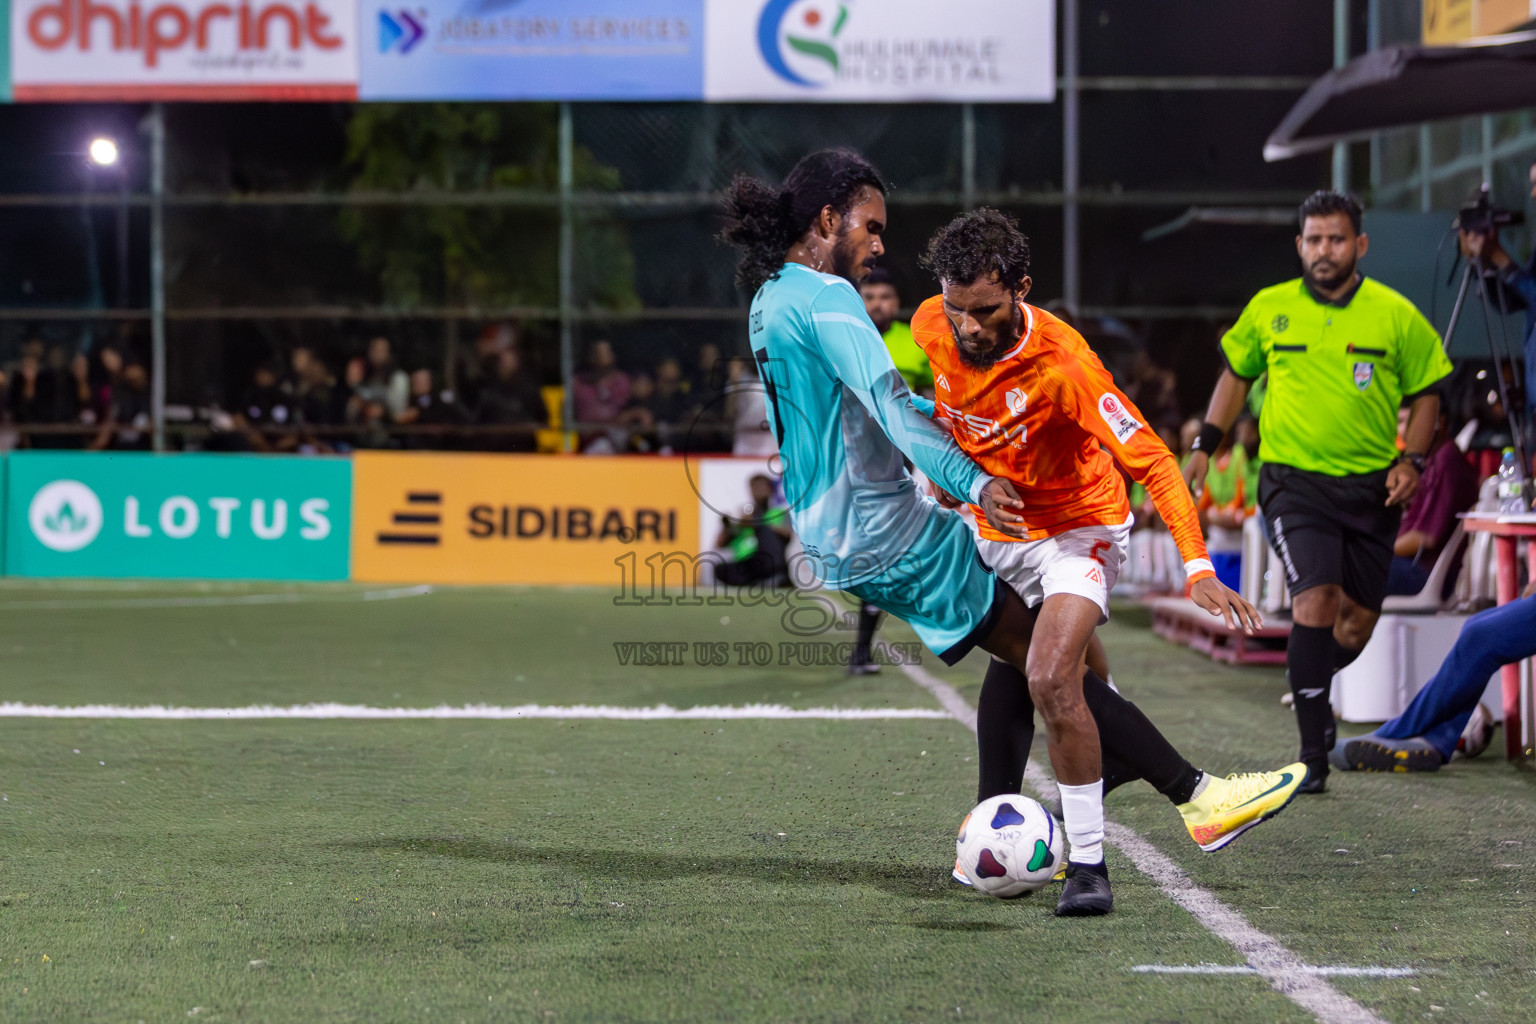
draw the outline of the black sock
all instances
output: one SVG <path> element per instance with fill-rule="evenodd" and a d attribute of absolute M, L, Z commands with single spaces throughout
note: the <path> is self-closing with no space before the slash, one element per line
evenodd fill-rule
<path fill-rule="evenodd" d="M 1294 697 L 1294 706 L 1300 738 L 1300 758 L 1316 775 L 1325 776 L 1328 772 L 1327 756 L 1335 737 L 1335 723 L 1330 701 L 1331 683 L 1338 646 L 1334 641 L 1331 627 L 1311 627 L 1298 624 L 1293 626 L 1288 643 L 1288 678 Z"/>
<path fill-rule="evenodd" d="M 856 642 L 852 653 L 851 662 L 855 665 L 869 664 L 872 660 L 872 647 L 874 635 L 883 611 L 877 607 L 867 603 L 861 603 L 858 620 Z"/>
<path fill-rule="evenodd" d="M 1361 655 L 1362 650 L 1352 650 L 1341 645 L 1334 639 L 1334 651 L 1333 668 L 1336 673 L 1351 664 Z"/>
<path fill-rule="evenodd" d="M 1021 792 L 1025 767 L 1034 737 L 1034 706 L 1024 674 L 1009 664 L 994 658 L 989 665 L 978 702 L 977 729 L 979 764 L 978 803 L 995 795 Z"/>
<path fill-rule="evenodd" d="M 1179 753 L 1137 706 L 1112 689 L 1092 671 L 1085 672 L 1083 687 L 1084 697 L 1099 730 L 1105 792 L 1120 784 L 1142 777 L 1176 804 L 1188 803 L 1200 778 L 1200 772 Z"/>

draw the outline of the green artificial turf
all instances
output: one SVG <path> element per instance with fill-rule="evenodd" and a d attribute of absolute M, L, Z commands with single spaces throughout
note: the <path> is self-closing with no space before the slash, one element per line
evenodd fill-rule
<path fill-rule="evenodd" d="M 957 890 L 947 879 L 954 830 L 975 792 L 973 738 L 951 721 L 139 721 L 0 719 L 0 1021 L 787 1021 L 1305 1021 L 1309 1016 L 1256 977 L 1135 974 L 1144 965 L 1242 962 L 1112 851 L 1118 910 L 1103 921 L 1056 921 L 1053 890 L 1012 903 Z M 466 702 L 936 707 L 899 671 L 850 681 L 834 668 L 621 666 L 611 644 L 632 639 L 779 643 L 786 636 L 773 608 L 615 608 L 608 593 L 574 590 L 465 590 L 363 602 L 369 588 L 8 584 L 0 589 L 0 700 L 218 705 L 327 701 L 416 706 Z M 1536 996 L 1536 783 L 1491 754 L 1431 776 L 1337 776 L 1328 796 L 1303 800 L 1220 855 L 1199 854 L 1165 800 L 1138 784 L 1109 798 L 1110 815 L 1142 832 L 1208 889 L 1311 964 L 1414 968 L 1415 977 L 1332 981 L 1388 1020 L 1528 1021 Z M 1104 632 L 1119 683 L 1199 765 L 1223 772 L 1280 764 L 1295 750 L 1278 670 L 1233 670 L 1163 644 L 1124 613 Z M 294 595 L 298 603 L 155 605 L 158 600 Z M 944 671 L 930 656 L 923 664 L 975 697 L 977 662 Z"/>

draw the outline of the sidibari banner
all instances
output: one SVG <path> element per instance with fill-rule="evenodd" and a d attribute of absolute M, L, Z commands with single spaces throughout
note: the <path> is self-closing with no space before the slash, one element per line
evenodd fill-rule
<path fill-rule="evenodd" d="M 351 100 L 357 97 L 358 59 L 358 8 L 352 0 L 10 0 L 11 82 L 15 100 Z"/>
<path fill-rule="evenodd" d="M 703 0 L 419 0 L 411 3 L 363 0 L 360 94 L 366 100 L 458 99 L 467 100 L 697 100 L 703 95 Z"/>
<path fill-rule="evenodd" d="M 704 97 L 707 101 L 948 102 L 1051 102 L 1055 93 L 1055 0 L 707 0 Z"/>
<path fill-rule="evenodd" d="M 478 455 L 358 452 L 353 457 L 356 512 L 353 528 L 353 579 L 368 582 L 584 584 L 623 586 L 624 574 L 646 573 L 648 562 L 692 565 L 699 536 L 699 500 L 689 464 L 682 458 L 618 457 L 554 458 L 542 455 Z"/>
<path fill-rule="evenodd" d="M 182 454 L 178 455 L 20 452 L 6 457 L 5 572 L 17 576 L 347 580 L 351 523 L 351 464 L 345 459 Z"/>

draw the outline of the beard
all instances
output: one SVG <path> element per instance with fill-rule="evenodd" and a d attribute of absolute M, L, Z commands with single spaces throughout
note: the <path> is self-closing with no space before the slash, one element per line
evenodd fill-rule
<path fill-rule="evenodd" d="M 845 236 L 840 236 L 835 244 L 831 254 L 832 273 L 847 280 L 857 288 L 877 263 L 877 257 L 871 256 L 861 261 L 857 257 L 856 247 L 849 242 Z"/>
<path fill-rule="evenodd" d="M 1347 266 L 1340 268 L 1333 264 L 1315 261 L 1306 268 L 1306 278 L 1318 290 L 1326 292 L 1333 291 L 1341 287 L 1354 276 L 1357 263 L 1353 259 Z"/>
<path fill-rule="evenodd" d="M 962 363 L 973 369 L 984 370 L 991 368 L 1000 358 L 1017 344 L 1023 332 L 1024 318 L 1018 303 L 1013 302 L 1008 330 L 1002 333 L 996 343 L 984 350 L 976 351 L 962 345 L 958 334 L 951 323 L 951 330 L 955 340 L 955 349 Z"/>

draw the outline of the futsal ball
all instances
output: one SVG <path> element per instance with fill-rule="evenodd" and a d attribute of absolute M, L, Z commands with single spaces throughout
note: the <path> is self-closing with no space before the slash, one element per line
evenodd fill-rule
<path fill-rule="evenodd" d="M 1006 794 L 989 798 L 976 806 L 961 825 L 956 842 L 958 863 L 976 889 L 1002 899 L 1016 898 L 1046 885 L 1058 871 L 1063 857 L 1063 839 L 1056 821 L 1038 802 L 1022 795 Z"/>

